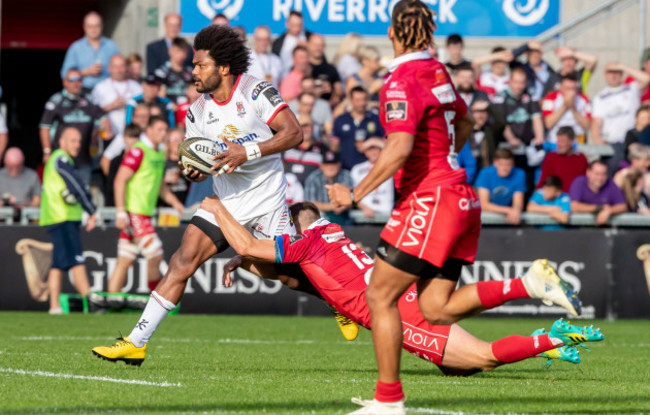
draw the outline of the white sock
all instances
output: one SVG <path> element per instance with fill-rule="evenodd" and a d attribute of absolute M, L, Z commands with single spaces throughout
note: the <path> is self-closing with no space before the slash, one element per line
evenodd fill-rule
<path fill-rule="evenodd" d="M 162 297 L 155 291 L 153 291 L 143 312 L 140 319 L 129 336 L 132 343 L 137 347 L 142 347 L 147 343 L 169 311 L 173 310 L 176 306 L 176 305 Z"/>

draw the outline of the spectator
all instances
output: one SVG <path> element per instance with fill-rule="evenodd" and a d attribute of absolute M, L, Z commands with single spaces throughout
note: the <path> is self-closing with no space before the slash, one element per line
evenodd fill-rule
<path fill-rule="evenodd" d="M 307 178 L 305 183 L 304 192 L 305 200 L 313 202 L 329 221 L 341 225 L 346 225 L 349 217 L 348 211 L 349 207 L 335 207 L 329 200 L 327 190 L 325 186 L 329 184 L 340 183 L 351 188 L 353 184 L 349 171 L 341 168 L 341 161 L 338 153 L 325 149 L 323 152 L 323 160 L 319 169 L 312 172 Z"/>
<path fill-rule="evenodd" d="M 642 68 L 645 73 L 650 75 L 650 53 L 647 49 L 642 60 Z M 641 106 L 650 106 L 650 86 L 647 86 L 641 97 Z"/>
<path fill-rule="evenodd" d="M 307 178 L 313 171 L 317 170 L 322 162 L 323 146 L 314 139 L 313 133 L 314 125 L 311 117 L 307 114 L 297 115 L 297 117 L 303 132 L 303 141 L 298 146 L 283 153 L 283 158 L 285 166 L 285 171 L 294 174 L 300 184 L 305 184 Z"/>
<path fill-rule="evenodd" d="M 609 160 L 610 166 L 610 171 L 614 171 L 623 159 L 625 151 L 624 142 L 626 133 L 635 126 L 635 116 L 640 104 L 640 90 L 644 90 L 650 81 L 650 75 L 644 72 L 616 62 L 609 62 L 605 68 L 605 76 L 608 86 L 594 97 L 592 114 L 593 118 L 591 134 L 592 142 L 596 144 L 610 144 L 614 149 L 615 155 Z M 629 72 L 637 82 L 623 83 L 623 72 Z"/>
<path fill-rule="evenodd" d="M 457 154 L 457 159 L 459 166 L 465 170 L 467 177 L 467 184 L 473 184 L 476 177 L 477 169 L 477 161 L 473 153 L 470 140 L 468 140 L 463 147 Z"/>
<path fill-rule="evenodd" d="M 164 181 L 171 192 L 177 198 L 180 203 L 184 205 L 189 189 L 189 182 L 180 172 L 178 165 L 179 158 L 178 155 L 178 148 L 185 136 L 185 129 L 182 127 L 178 127 L 170 131 L 167 142 L 166 150 L 167 154 L 165 165 Z M 168 203 L 164 205 L 170 206 Z"/>
<path fill-rule="evenodd" d="M 490 101 L 488 95 L 483 91 L 476 88 L 476 82 L 474 69 L 469 65 L 461 65 L 455 70 L 454 79 L 457 91 L 463 99 L 469 108 L 476 100 Z"/>
<path fill-rule="evenodd" d="M 27 206 L 38 207 L 40 203 L 41 186 L 39 178 L 36 172 L 32 169 L 24 166 L 24 154 L 18 147 L 10 147 L 4 156 L 4 168 L 0 170 L 0 206 L 11 206 L 20 209 Z"/>
<path fill-rule="evenodd" d="M 286 25 L 287 31 L 277 38 L 272 45 L 272 52 L 280 57 L 281 62 L 286 65 L 283 69 L 283 78 L 290 72 L 292 59 L 295 55 L 295 48 L 305 43 L 312 32 L 304 31 L 304 22 L 302 13 L 298 11 L 292 10 L 289 15 L 286 21 Z M 290 101 L 284 95 L 282 95 L 285 101 Z M 294 61 L 293 66 L 297 66 Z"/>
<path fill-rule="evenodd" d="M 351 90 L 350 97 L 351 110 L 343 114 L 335 119 L 331 140 L 331 150 L 340 152 L 341 161 L 344 169 L 349 170 L 355 165 L 367 160 L 360 150 L 362 142 L 371 137 L 384 138 L 384 130 L 377 115 L 367 110 L 368 98 L 368 94 L 366 90 L 361 87 L 355 87 Z"/>
<path fill-rule="evenodd" d="M 102 36 L 103 23 L 100 15 L 95 12 L 90 12 L 84 17 L 83 28 L 85 36 L 72 44 L 67 51 L 64 60 L 60 73 L 62 79 L 66 77 L 71 68 L 75 68 L 79 70 L 83 79 L 83 87 L 88 91 L 92 90 L 96 84 L 109 76 L 108 66 L 112 56 L 120 53 L 117 45 L 111 40 Z"/>
<path fill-rule="evenodd" d="M 574 150 L 575 134 L 571 127 L 566 126 L 558 129 L 556 150 L 548 153 L 542 162 L 541 173 L 538 183 L 538 187 L 541 187 L 549 177 L 558 177 L 562 183 L 562 191 L 568 192 L 574 180 L 578 177 L 584 175 L 588 167 L 588 163 L 587 159 L 583 154 L 579 153 Z"/>
<path fill-rule="evenodd" d="M 650 147 L 644 146 L 638 143 L 632 143 L 629 148 L 629 158 L 630 162 L 629 165 L 617 171 L 613 178 L 614 183 L 620 188 L 623 189 L 623 180 L 631 168 L 632 169 L 636 169 L 647 175 L 650 164 Z"/>
<path fill-rule="evenodd" d="M 125 129 L 121 139 L 123 143 L 123 151 L 116 154 L 110 159 L 106 154 L 108 152 L 112 152 L 111 146 L 105 151 L 100 161 L 101 166 L 105 176 L 104 193 L 105 206 L 115 206 L 114 191 L 114 181 L 125 154 L 127 154 L 140 139 L 144 130 L 138 125 L 134 124 L 130 124 L 125 127 Z M 148 108 L 143 107 L 147 109 L 147 123 L 148 121 Z"/>
<path fill-rule="evenodd" d="M 470 114 L 474 122 L 472 136 L 468 141 L 478 169 L 492 165 L 494 154 L 497 148 L 497 144 L 501 139 L 505 125 L 505 121 L 503 117 L 487 100 L 476 99 L 470 107 Z"/>
<path fill-rule="evenodd" d="M 492 52 L 488 55 L 479 57 L 473 60 L 471 64 L 475 71 L 480 74 L 479 79 L 479 88 L 487 93 L 491 99 L 498 94 L 506 90 L 508 86 L 509 78 L 507 71 L 509 63 L 514 60 L 513 54 L 502 47 L 499 46 L 492 49 Z M 481 67 L 486 64 L 490 64 L 491 68 L 490 72 L 482 72 Z"/>
<path fill-rule="evenodd" d="M 83 209 L 90 214 L 87 222 L 86 231 L 92 230 L 96 224 L 95 207 L 82 181 L 76 174 L 73 167 L 73 157 L 77 156 L 81 147 L 82 135 L 75 127 L 68 127 L 63 130 L 59 140 L 59 147 L 45 165 L 42 190 L 40 218 L 39 224 L 45 227 L 51 238 L 54 248 L 51 268 L 48 277 L 48 283 L 50 299 L 49 314 L 62 314 L 59 299 L 63 274 L 69 270 L 72 274 L 75 288 L 83 296 L 89 295 L 90 289 L 84 262 L 85 262 L 79 232 L 79 228 Z"/>
<path fill-rule="evenodd" d="M 321 142 L 325 141 L 331 132 L 333 124 L 332 119 L 332 112 L 327 101 L 315 97 L 312 93 L 306 92 L 302 92 L 297 99 L 290 102 L 288 107 L 297 115 L 306 115 L 310 116 L 313 122 L 313 136 Z M 302 86 L 309 82 L 313 83 L 313 78 L 304 78 Z"/>
<path fill-rule="evenodd" d="M 142 58 L 139 54 L 135 53 L 131 53 L 126 57 L 127 66 L 128 78 L 133 80 L 137 82 L 141 82 L 143 78 L 143 62 Z"/>
<path fill-rule="evenodd" d="M 214 25 L 229 26 L 230 22 L 227 16 L 222 13 L 217 13 L 211 20 L 211 24 Z"/>
<path fill-rule="evenodd" d="M 82 77 L 79 70 L 72 68 L 67 71 L 63 84 L 64 90 L 51 96 L 46 103 L 39 126 L 39 132 L 43 155 L 43 164 L 47 162 L 53 150 L 57 148 L 60 136 L 66 128 L 73 127 L 80 132 L 82 137 L 81 146 L 75 157 L 75 164 L 78 174 L 86 185 L 90 185 L 91 175 L 92 170 L 91 165 L 90 146 L 97 129 L 101 128 L 104 139 L 110 139 L 113 135 L 112 129 L 102 109 L 91 102 L 82 94 Z"/>
<path fill-rule="evenodd" d="M 524 206 L 524 197 L 526 190 L 526 179 L 524 171 L 514 166 L 514 154 L 508 149 L 500 148 L 495 151 L 493 166 L 485 168 L 480 171 L 476 180 L 475 186 L 477 187 L 482 209 L 485 212 L 492 212 L 506 215 L 506 219 L 510 224 L 517 225 L 521 223 L 521 216 Z"/>
<path fill-rule="evenodd" d="M 109 166 L 112 160 L 121 155 L 126 147 L 126 137 L 124 133 L 120 133 L 115 138 L 104 151 L 100 160 L 100 168 L 106 177 L 109 173 Z M 144 131 L 151 116 L 151 108 L 157 108 L 145 103 L 141 103 L 136 106 L 133 112 L 131 122 L 141 129 L 139 131 Z M 108 184 L 113 183 L 110 180 Z"/>
<path fill-rule="evenodd" d="M 395 189 L 393 179 L 391 178 L 384 182 L 369 194 L 359 201 L 357 208 L 361 210 L 366 218 L 374 218 L 377 213 L 382 214 L 389 215 L 394 207 L 394 197 Z M 370 138 L 362 143 L 361 149 L 367 161 L 357 164 L 351 169 L 350 173 L 354 187 L 356 186 L 367 176 L 369 172 L 375 164 L 385 144 L 384 140 L 379 138 Z"/>
<path fill-rule="evenodd" d="M 0 112 L 0 158 L 1 160 L 3 156 L 8 144 L 8 131 L 6 123 L 3 115 Z"/>
<path fill-rule="evenodd" d="M 623 179 L 622 191 L 626 200 L 628 211 L 631 212 L 638 213 L 646 215 L 650 215 L 649 202 L 648 197 L 643 193 L 644 181 L 644 174 L 640 169 L 631 168 L 627 173 Z"/>
<path fill-rule="evenodd" d="M 247 36 L 246 29 L 242 26 L 238 26 L 232 26 L 232 30 L 237 34 L 239 38 L 242 42 L 246 42 L 247 40 Z"/>
<path fill-rule="evenodd" d="M 527 89 L 529 93 L 534 101 L 539 101 L 547 94 L 556 89 L 558 82 L 559 84 L 560 77 L 547 62 L 543 61 L 543 48 L 541 43 L 537 41 L 529 41 L 528 43 L 516 49 L 513 53 L 514 58 L 523 53 L 526 53 L 527 59 L 525 63 L 519 65 L 515 60 L 511 65 L 520 66 L 526 71 L 527 77 Z"/>
<path fill-rule="evenodd" d="M 169 51 L 169 60 L 160 67 L 154 71 L 155 76 L 161 79 L 165 92 L 161 94 L 167 96 L 173 104 L 175 109 L 177 105 L 181 104 L 187 101 L 185 93 L 187 87 L 193 80 L 192 70 L 193 66 L 184 64 L 187 54 L 188 43 L 183 39 L 179 37 L 173 39 Z"/>
<path fill-rule="evenodd" d="M 324 54 L 325 50 L 325 38 L 321 35 L 315 33 L 309 36 L 307 46 L 309 57 L 309 61 L 312 67 L 311 75 L 316 79 L 322 79 L 324 88 L 321 97 L 330 102 L 330 106 L 333 108 L 339 103 L 343 96 L 343 91 L 340 77 L 335 67 L 328 63 Z"/>
<path fill-rule="evenodd" d="M 304 190 L 303 186 L 300 182 L 295 174 L 291 173 L 285 173 L 287 180 L 287 192 L 286 194 L 287 204 L 290 205 L 294 203 L 298 203 L 304 201 Z"/>
<path fill-rule="evenodd" d="M 589 111 L 589 99 L 583 94 L 578 92 L 578 85 L 577 80 L 574 74 L 568 74 L 561 77 L 559 90 L 554 91 L 545 96 L 541 103 L 541 108 L 545 126 L 548 131 L 546 139 L 548 142 L 555 143 L 557 139 L 557 132 L 560 127 L 567 126 L 572 127 L 581 144 L 585 142 L 585 134 L 591 124 L 591 114 Z"/>
<path fill-rule="evenodd" d="M 369 98 L 377 107 L 379 100 L 379 93 L 384 83 L 383 78 L 378 74 L 381 68 L 380 59 L 381 57 L 378 49 L 371 46 L 362 46 L 359 53 L 361 63 L 361 67 L 348 78 L 346 85 L 346 94 L 349 95 L 351 90 L 356 86 L 361 86 L 369 92 Z"/>
<path fill-rule="evenodd" d="M 139 83 L 127 78 L 126 65 L 126 61 L 122 55 L 115 55 L 110 59 L 109 70 L 111 77 L 99 82 L 94 88 L 92 92 L 92 98 L 94 103 L 102 108 L 108 115 L 112 130 L 116 134 L 122 133 L 125 125 L 126 113 L 126 106 L 129 101 L 135 97 L 143 93 L 142 88 Z"/>
<path fill-rule="evenodd" d="M 582 92 L 586 91 L 588 83 L 595 69 L 599 59 L 594 55 L 584 52 L 580 52 L 572 48 L 566 47 L 561 47 L 556 49 L 555 50 L 555 54 L 560 59 L 561 67 L 559 71 L 559 76 L 573 74 L 578 81 L 578 91 L 582 93 Z M 576 67 L 579 61 L 583 63 L 583 66 L 579 69 Z M 556 84 L 553 88 L 554 89 L 558 88 Z"/>
<path fill-rule="evenodd" d="M 179 105 L 175 113 L 175 124 L 181 126 L 185 127 L 186 119 L 187 112 L 191 106 L 201 95 L 196 89 L 195 85 L 192 83 L 188 85 L 185 94 L 188 99 L 186 102 Z"/>
<path fill-rule="evenodd" d="M 303 77 L 310 76 L 312 72 L 312 68 L 309 62 L 309 56 L 306 46 L 299 45 L 294 49 L 293 56 L 293 66 L 288 74 L 282 80 L 279 91 L 284 100 L 288 102 L 296 98 L 300 93 L 300 87 Z"/>
<path fill-rule="evenodd" d="M 362 38 L 358 33 L 348 33 L 342 40 L 336 53 L 333 63 L 336 67 L 336 69 L 340 76 L 342 84 L 347 85 L 348 78 L 358 72 L 362 66 L 360 53 Z"/>
<path fill-rule="evenodd" d="M 134 97 L 127 102 L 125 124 L 129 124 L 132 122 L 133 112 L 136 107 L 141 104 L 145 104 L 159 107 L 162 115 L 168 120 L 169 124 L 172 128 L 175 126 L 175 121 L 173 104 L 169 98 L 159 96 L 162 79 L 154 75 L 148 75 L 141 81 L 142 94 Z"/>
<path fill-rule="evenodd" d="M 563 184 L 561 179 L 556 176 L 549 176 L 544 180 L 542 188 L 536 191 L 532 196 L 527 206 L 526 211 L 532 213 L 542 213 L 547 214 L 561 224 L 568 224 L 571 210 L 571 201 L 569 195 L 563 192 Z M 557 225 L 545 225 L 540 228 L 549 230 L 556 229 L 561 229 L 564 227 Z"/>
<path fill-rule="evenodd" d="M 458 34 L 453 33 L 448 36 L 446 42 L 446 51 L 448 55 L 448 61 L 444 63 L 450 71 L 455 71 L 462 67 L 471 66 L 471 62 L 463 57 L 464 43 L 462 37 Z"/>
<path fill-rule="evenodd" d="M 638 109 L 635 116 L 635 123 L 634 128 L 628 130 L 625 137 L 624 146 L 624 158 L 629 161 L 629 146 L 640 141 L 641 133 L 642 131 L 650 126 L 650 108 L 643 106 Z M 650 145 L 650 142 L 642 144 L 646 145 Z"/>
<path fill-rule="evenodd" d="M 612 215 L 620 214 L 627 211 L 627 206 L 625 198 L 621 190 L 608 177 L 608 169 L 607 164 L 599 160 L 590 163 L 585 176 L 577 177 L 571 185 L 569 193 L 571 200 L 571 211 L 577 213 L 593 213 L 596 217 L 595 221 L 598 226 L 606 224 Z"/>
<path fill-rule="evenodd" d="M 164 19 L 164 25 L 165 35 L 162 39 L 149 43 L 146 48 L 147 74 L 153 74 L 155 70 L 164 65 L 169 59 L 169 50 L 172 44 L 173 39 L 179 37 L 182 26 L 182 17 L 176 13 L 168 13 Z M 187 53 L 185 62 L 185 66 L 192 66 L 193 54 L 193 49 L 187 44 Z"/>
<path fill-rule="evenodd" d="M 269 48 L 271 43 L 271 32 L 269 26 L 257 26 L 254 32 L 253 37 L 254 48 L 251 52 L 251 63 L 248 70 L 249 74 L 257 78 L 265 80 L 270 83 L 276 88 L 278 88 L 282 79 L 282 63 L 277 55 L 269 52 Z"/>

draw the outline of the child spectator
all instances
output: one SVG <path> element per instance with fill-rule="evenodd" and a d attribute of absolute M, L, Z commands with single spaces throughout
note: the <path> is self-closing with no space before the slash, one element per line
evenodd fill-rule
<path fill-rule="evenodd" d="M 528 204 L 526 211 L 532 213 L 542 213 L 547 214 L 561 224 L 568 224 L 571 207 L 571 201 L 569 195 L 563 192 L 563 184 L 561 179 L 556 176 L 548 176 L 543 183 L 543 187 L 535 192 L 532 196 Z M 550 230 L 555 229 L 562 229 L 563 227 L 559 225 L 544 225 L 539 228 Z"/>

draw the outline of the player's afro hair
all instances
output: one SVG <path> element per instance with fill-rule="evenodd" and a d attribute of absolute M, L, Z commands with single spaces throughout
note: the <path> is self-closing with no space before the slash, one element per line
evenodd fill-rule
<path fill-rule="evenodd" d="M 250 58 L 249 49 L 244 46 L 244 41 L 240 39 L 239 35 L 228 26 L 216 25 L 211 25 L 202 29 L 196 36 L 194 40 L 194 50 L 208 50 L 211 58 L 214 60 L 217 66 L 229 66 L 231 75 L 239 75 L 247 72 L 250 62 Z"/>

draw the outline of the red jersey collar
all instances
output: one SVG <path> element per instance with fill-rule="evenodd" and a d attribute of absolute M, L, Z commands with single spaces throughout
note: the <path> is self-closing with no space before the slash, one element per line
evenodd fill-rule
<path fill-rule="evenodd" d="M 399 65 L 411 61 L 432 59 L 430 54 L 424 50 L 423 51 L 413 52 L 406 54 L 394 59 L 386 64 L 386 67 L 390 73 L 394 72 L 397 69 Z"/>
<path fill-rule="evenodd" d="M 209 94 L 212 99 L 217 105 L 222 106 L 227 105 L 231 100 L 234 94 L 238 87 L 241 78 L 241 74 L 239 75 L 238 75 L 235 83 L 227 100 L 223 102 L 220 102 L 216 100 L 212 94 Z"/>

